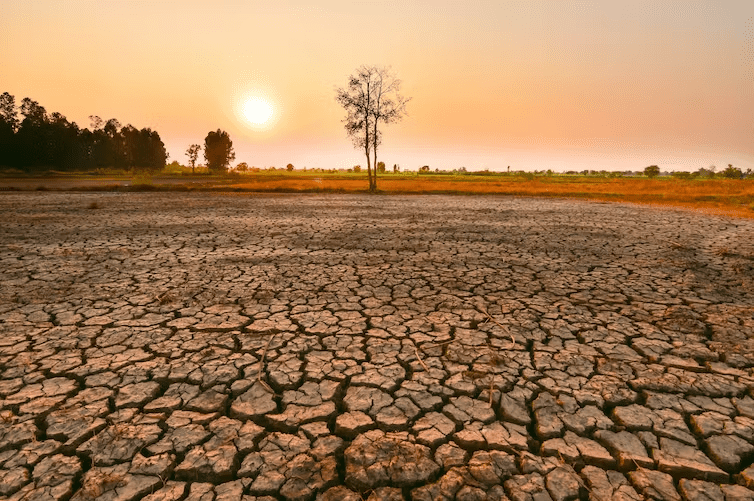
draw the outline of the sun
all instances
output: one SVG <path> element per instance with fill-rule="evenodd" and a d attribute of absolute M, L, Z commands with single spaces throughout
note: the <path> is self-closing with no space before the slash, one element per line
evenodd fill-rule
<path fill-rule="evenodd" d="M 245 101 L 243 105 L 243 115 L 247 121 L 256 126 L 262 126 L 268 123 L 272 117 L 274 112 L 272 105 L 264 99 L 257 97 L 253 97 Z"/>

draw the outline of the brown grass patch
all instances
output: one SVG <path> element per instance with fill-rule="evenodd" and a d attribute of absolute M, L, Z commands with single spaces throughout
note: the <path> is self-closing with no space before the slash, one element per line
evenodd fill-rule
<path fill-rule="evenodd" d="M 600 178 L 578 177 L 560 177 L 527 179 L 523 177 L 492 177 L 488 178 L 460 177 L 441 179 L 437 176 L 397 177 L 388 176 L 378 179 L 378 187 L 381 192 L 399 194 L 423 194 L 444 193 L 467 194 L 499 194 L 516 196 L 551 197 L 635 203 L 663 207 L 677 207 L 702 211 L 707 213 L 754 218 L 754 182 L 747 180 L 705 180 Z M 240 191 L 325 192 L 367 192 L 367 179 L 288 178 L 268 178 L 260 177 L 246 180 L 242 183 L 227 185 L 228 189 Z"/>
<path fill-rule="evenodd" d="M 514 196 L 570 198 L 600 201 L 633 203 L 664 208 L 683 208 L 713 214 L 750 218 L 754 218 L 754 179 L 734 180 L 729 179 L 623 178 L 560 175 L 538 176 L 528 173 L 520 175 L 479 174 L 453 175 L 404 173 L 396 174 L 379 175 L 377 185 L 381 193 L 394 194 L 460 194 L 477 195 L 494 194 Z M 162 181 L 158 178 L 145 182 L 136 179 L 132 186 L 98 183 L 69 189 L 76 191 L 137 191 L 188 192 L 201 191 L 230 193 L 258 192 L 365 193 L 368 189 L 367 174 L 295 172 L 285 173 L 274 172 L 238 176 L 186 177 Z M 50 183 L 58 189 L 53 178 Z"/>

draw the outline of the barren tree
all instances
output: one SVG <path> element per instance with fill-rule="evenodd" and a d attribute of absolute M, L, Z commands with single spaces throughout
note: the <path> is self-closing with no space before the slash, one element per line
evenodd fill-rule
<path fill-rule="evenodd" d="M 410 100 L 399 94 L 401 82 L 386 68 L 371 66 L 360 66 L 354 75 L 350 76 L 346 88 L 336 88 L 336 100 L 346 111 L 347 115 L 343 121 L 347 133 L 351 138 L 356 148 L 363 148 L 367 161 L 367 168 L 370 191 L 376 191 L 377 148 L 381 141 L 380 123 L 388 124 L 399 121 L 405 114 L 406 103 Z M 374 162 L 370 156 L 370 151 L 374 156 Z M 372 164 L 376 170 L 372 172 Z"/>
<path fill-rule="evenodd" d="M 197 144 L 190 145 L 185 154 L 189 157 L 189 163 L 192 169 L 192 174 L 196 173 L 195 172 L 195 166 L 201 146 Z"/>
<path fill-rule="evenodd" d="M 379 164 L 377 160 L 377 152 L 381 137 L 377 126 L 380 122 L 386 124 L 394 123 L 400 121 L 406 114 L 406 105 L 410 99 L 405 97 L 400 94 L 401 81 L 387 68 L 374 68 L 374 96 L 372 100 L 373 106 L 373 118 L 372 150 L 374 158 L 373 163 L 375 167 L 374 185 L 370 187 L 370 191 L 376 191 L 376 176 Z M 384 162 L 382 165 L 382 171 L 384 174 Z"/>

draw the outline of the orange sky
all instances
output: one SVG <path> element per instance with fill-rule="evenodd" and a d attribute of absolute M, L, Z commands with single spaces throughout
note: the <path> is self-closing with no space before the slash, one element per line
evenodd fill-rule
<path fill-rule="evenodd" d="M 89 114 L 159 131 L 173 159 L 186 163 L 185 151 L 190 143 L 202 143 L 208 131 L 222 128 L 231 134 L 237 159 L 256 166 L 347 167 L 365 161 L 346 136 L 340 121 L 344 114 L 334 100 L 334 92 L 360 64 L 390 65 L 402 79 L 404 94 L 412 97 L 404 122 L 386 128 L 380 158 L 412 170 L 424 164 L 445 169 L 569 169 L 637 170 L 654 163 L 667 170 L 693 170 L 713 164 L 754 168 L 754 2 L 746 1 L 464 1 L 251 1 L 56 1 L 0 0 L 0 92 L 9 91 L 18 101 L 26 96 L 86 127 Z M 236 113 L 245 96 L 268 98 L 275 110 L 274 122 L 262 130 L 253 127 Z"/>

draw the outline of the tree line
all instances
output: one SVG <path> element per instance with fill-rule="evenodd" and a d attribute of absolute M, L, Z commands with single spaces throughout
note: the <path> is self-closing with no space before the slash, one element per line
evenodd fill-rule
<path fill-rule="evenodd" d="M 138 129 L 131 125 L 122 126 L 117 119 L 103 120 L 96 116 L 90 116 L 91 128 L 81 128 L 58 112 L 49 113 L 38 102 L 26 97 L 17 107 L 14 96 L 5 91 L 0 97 L 0 166 L 13 167 L 26 171 L 53 169 L 64 171 L 94 170 L 100 168 L 116 168 L 156 170 L 164 167 L 168 156 L 164 145 L 157 131 L 147 128 Z"/>

